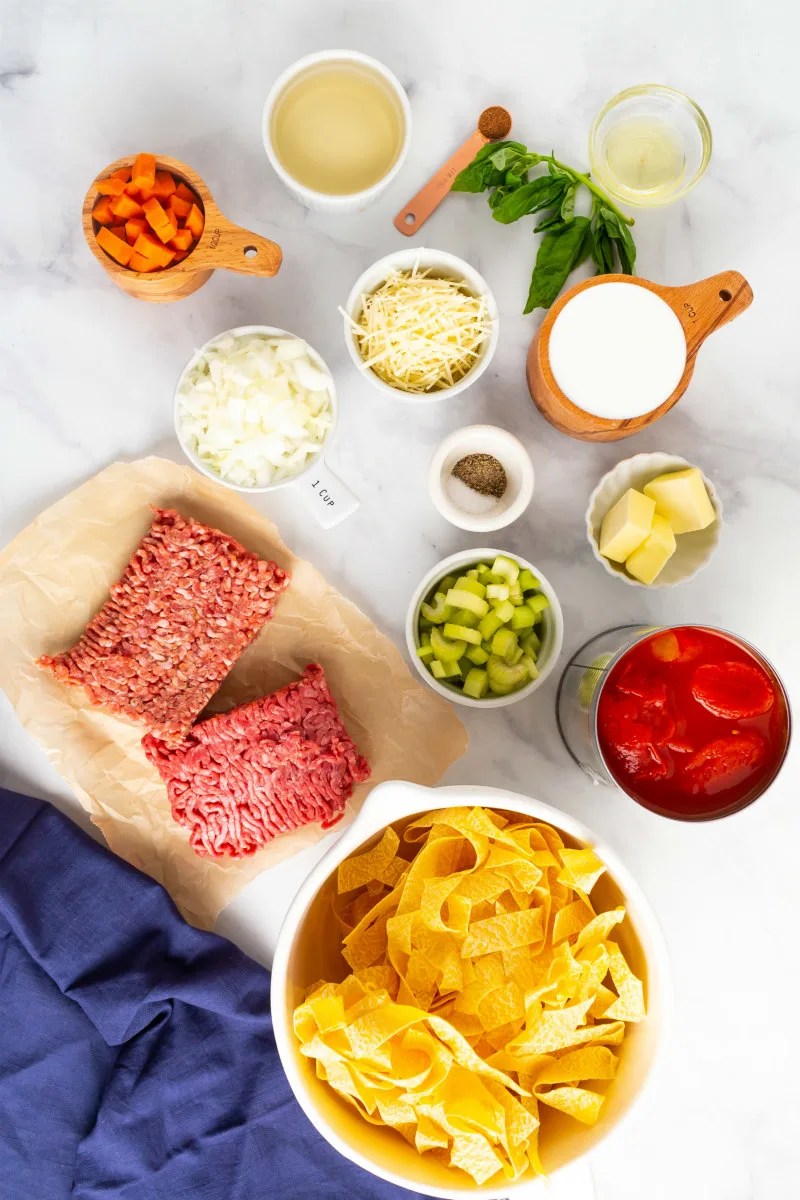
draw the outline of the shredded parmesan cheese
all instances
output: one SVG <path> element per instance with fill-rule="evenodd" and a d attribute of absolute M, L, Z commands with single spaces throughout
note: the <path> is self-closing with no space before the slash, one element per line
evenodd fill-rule
<path fill-rule="evenodd" d="M 447 389 L 459 381 L 472 369 L 491 330 L 492 323 L 485 297 L 472 294 L 463 282 L 431 276 L 430 268 L 420 270 L 415 266 L 412 271 L 393 271 L 374 293 L 362 297 L 362 307 L 357 322 L 344 313 L 353 326 L 357 344 L 364 361 L 364 365 L 390 386 L 409 393 L 423 393 Z"/>

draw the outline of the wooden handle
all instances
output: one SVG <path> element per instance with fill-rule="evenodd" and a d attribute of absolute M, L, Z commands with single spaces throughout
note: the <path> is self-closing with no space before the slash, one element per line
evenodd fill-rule
<path fill-rule="evenodd" d="M 448 193 L 457 174 L 472 161 L 477 153 L 489 141 L 480 132 L 476 131 L 467 140 L 394 218 L 394 226 L 407 237 L 417 232 Z"/>
<path fill-rule="evenodd" d="M 712 332 L 734 319 L 749 307 L 753 299 L 753 292 L 747 280 L 737 271 L 729 270 L 682 287 L 659 287 L 658 292 L 672 307 L 684 328 L 687 344 L 687 357 L 692 359 L 702 343 Z"/>
<path fill-rule="evenodd" d="M 274 276 L 280 268 L 282 257 L 281 247 L 265 237 L 233 224 L 222 214 L 213 201 L 206 201 L 205 226 L 200 241 L 191 256 L 193 268 L 227 269 L 239 273 L 260 276 Z"/>

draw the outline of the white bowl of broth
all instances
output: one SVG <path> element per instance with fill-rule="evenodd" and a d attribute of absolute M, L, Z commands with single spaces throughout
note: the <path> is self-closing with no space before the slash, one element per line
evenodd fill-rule
<path fill-rule="evenodd" d="M 406 94 L 396 76 L 378 60 L 354 51 L 332 50 L 309 55 L 293 63 L 275 82 L 266 100 L 261 131 L 269 162 L 288 189 L 307 207 L 334 212 L 359 210 L 382 193 L 397 174 L 407 154 L 411 131 L 411 112 Z"/>

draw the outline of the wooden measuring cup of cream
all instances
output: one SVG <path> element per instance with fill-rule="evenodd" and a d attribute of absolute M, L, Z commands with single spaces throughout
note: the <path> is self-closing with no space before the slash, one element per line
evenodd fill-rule
<path fill-rule="evenodd" d="M 670 410 L 680 399 L 692 378 L 697 352 L 708 335 L 743 312 L 753 302 L 752 288 L 739 272 L 726 271 L 695 283 L 671 288 L 636 277 L 619 274 L 600 275 L 574 286 L 555 302 L 532 341 L 527 360 L 527 379 L 531 396 L 542 415 L 561 432 L 585 441 L 615 441 L 639 433 Z"/>
<path fill-rule="evenodd" d="M 186 258 L 161 270 L 144 273 L 131 270 L 112 259 L 97 242 L 96 235 L 99 227 L 92 214 L 98 195 L 97 183 L 120 168 L 133 166 L 135 155 L 118 159 L 99 174 L 87 192 L 82 211 L 82 226 L 90 249 L 118 287 L 136 298 L 158 303 L 170 302 L 187 296 L 199 289 L 218 268 L 255 276 L 274 276 L 280 268 L 282 257 L 281 248 L 269 239 L 233 224 L 221 213 L 204 181 L 184 163 L 167 157 L 157 157 L 156 168 L 169 172 L 175 179 L 183 181 L 200 199 L 204 216 L 204 227 L 201 236 Z"/>

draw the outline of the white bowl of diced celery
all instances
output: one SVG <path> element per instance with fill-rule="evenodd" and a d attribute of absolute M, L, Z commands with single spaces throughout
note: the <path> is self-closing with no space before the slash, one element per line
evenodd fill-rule
<path fill-rule="evenodd" d="M 516 702 L 539 688 L 552 670 L 561 651 L 563 636 L 563 615 L 553 588 L 534 565 L 519 557 L 493 548 L 462 551 L 442 560 L 422 580 L 411 601 L 406 624 L 407 645 L 416 669 L 432 688 L 447 699 L 469 707 L 502 707 Z"/>

